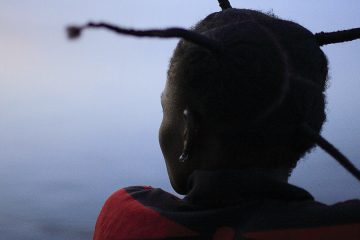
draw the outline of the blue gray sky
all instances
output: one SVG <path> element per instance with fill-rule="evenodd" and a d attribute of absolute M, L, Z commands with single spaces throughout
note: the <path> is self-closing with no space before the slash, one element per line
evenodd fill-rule
<path fill-rule="evenodd" d="M 154 185 L 172 192 L 157 139 L 157 132 L 161 119 L 160 94 L 165 83 L 168 61 L 178 40 L 140 39 L 129 37 L 120 37 L 104 31 L 87 31 L 79 41 L 71 42 L 65 38 L 64 27 L 72 23 L 83 23 L 89 20 L 104 20 L 128 27 L 147 28 L 157 28 L 174 26 L 189 27 L 210 13 L 219 10 L 216 0 L 174 0 L 170 1 L 156 0 L 116 0 L 93 1 L 77 0 L 48 1 L 34 0 L 1 0 L 0 5 L 0 186 L 3 192 L 0 201 L 0 214 L 27 222 L 36 216 L 39 220 L 51 217 L 53 222 L 62 221 L 70 211 L 73 222 L 92 225 L 104 199 L 115 189 L 128 185 Z M 360 105 L 360 41 L 323 47 L 330 63 L 330 84 L 328 89 L 327 122 L 322 133 L 360 167 Z M 314 32 L 339 30 L 360 26 L 360 2 L 356 0 L 340 1 L 324 0 L 291 1 L 279 0 L 232 0 L 233 7 L 255 9 L 273 13 L 283 18 L 296 21 Z M 320 201 L 330 203 L 360 196 L 360 185 L 331 158 L 320 150 L 316 150 L 301 161 L 290 182 L 307 189 Z M 35 210 L 43 214 L 34 214 Z"/>

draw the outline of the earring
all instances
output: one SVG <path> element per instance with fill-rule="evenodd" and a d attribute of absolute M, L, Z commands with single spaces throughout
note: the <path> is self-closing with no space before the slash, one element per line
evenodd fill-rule
<path fill-rule="evenodd" d="M 188 152 L 186 151 L 184 151 L 179 158 L 179 162 L 182 163 L 183 163 L 188 160 L 189 156 Z"/>

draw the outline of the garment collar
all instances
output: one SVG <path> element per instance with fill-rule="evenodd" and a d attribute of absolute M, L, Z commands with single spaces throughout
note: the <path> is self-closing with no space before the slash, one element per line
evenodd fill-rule
<path fill-rule="evenodd" d="M 242 202 L 252 200 L 262 200 L 269 199 L 289 201 L 300 201 L 313 200 L 311 194 L 304 190 L 288 183 L 286 178 L 284 178 L 279 169 L 272 170 L 260 169 L 246 169 L 242 170 L 229 170 L 207 171 L 195 171 L 190 177 L 188 183 L 189 190 L 190 190 L 184 200 L 194 204 L 213 206 L 220 206 L 236 204 Z"/>

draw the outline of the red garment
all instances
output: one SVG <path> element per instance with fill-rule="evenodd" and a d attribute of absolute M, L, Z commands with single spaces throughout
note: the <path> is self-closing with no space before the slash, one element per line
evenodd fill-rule
<path fill-rule="evenodd" d="M 191 192 L 182 200 L 160 189 L 154 189 L 150 187 L 131 187 L 120 190 L 111 195 L 104 205 L 98 218 L 95 229 L 94 240 L 147 239 L 213 239 L 217 240 L 244 239 L 273 240 L 298 240 L 302 239 L 313 240 L 325 239 L 330 240 L 360 240 L 360 200 L 353 200 L 329 206 L 314 201 L 311 195 L 304 190 L 283 182 L 276 181 L 270 178 L 240 174 L 236 172 L 204 172 L 196 171 L 191 179 Z"/>

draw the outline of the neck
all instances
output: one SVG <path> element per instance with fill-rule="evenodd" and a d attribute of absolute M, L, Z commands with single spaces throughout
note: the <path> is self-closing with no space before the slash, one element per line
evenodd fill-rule
<path fill-rule="evenodd" d="M 240 170 L 232 169 L 228 169 L 213 171 L 194 171 L 190 177 L 188 183 L 188 193 L 184 200 L 197 204 L 213 206 L 216 205 L 221 206 L 237 204 L 242 202 L 266 199 L 298 200 L 309 200 L 313 199 L 311 195 L 305 191 L 295 186 L 288 184 L 286 171 L 279 169 L 248 168 Z"/>
<path fill-rule="evenodd" d="M 211 172 L 219 171 L 223 171 L 234 172 L 239 173 L 240 172 L 245 175 L 251 175 L 252 177 L 265 178 L 263 177 L 268 178 L 276 181 L 283 182 L 288 182 L 289 176 L 290 178 L 290 173 L 289 169 L 285 168 L 275 168 L 255 167 L 244 167 L 240 168 L 228 167 L 223 167 L 225 168 L 221 168 L 211 169 L 207 168 L 199 169 L 201 172 L 201 170 L 206 171 L 213 171 Z"/>

